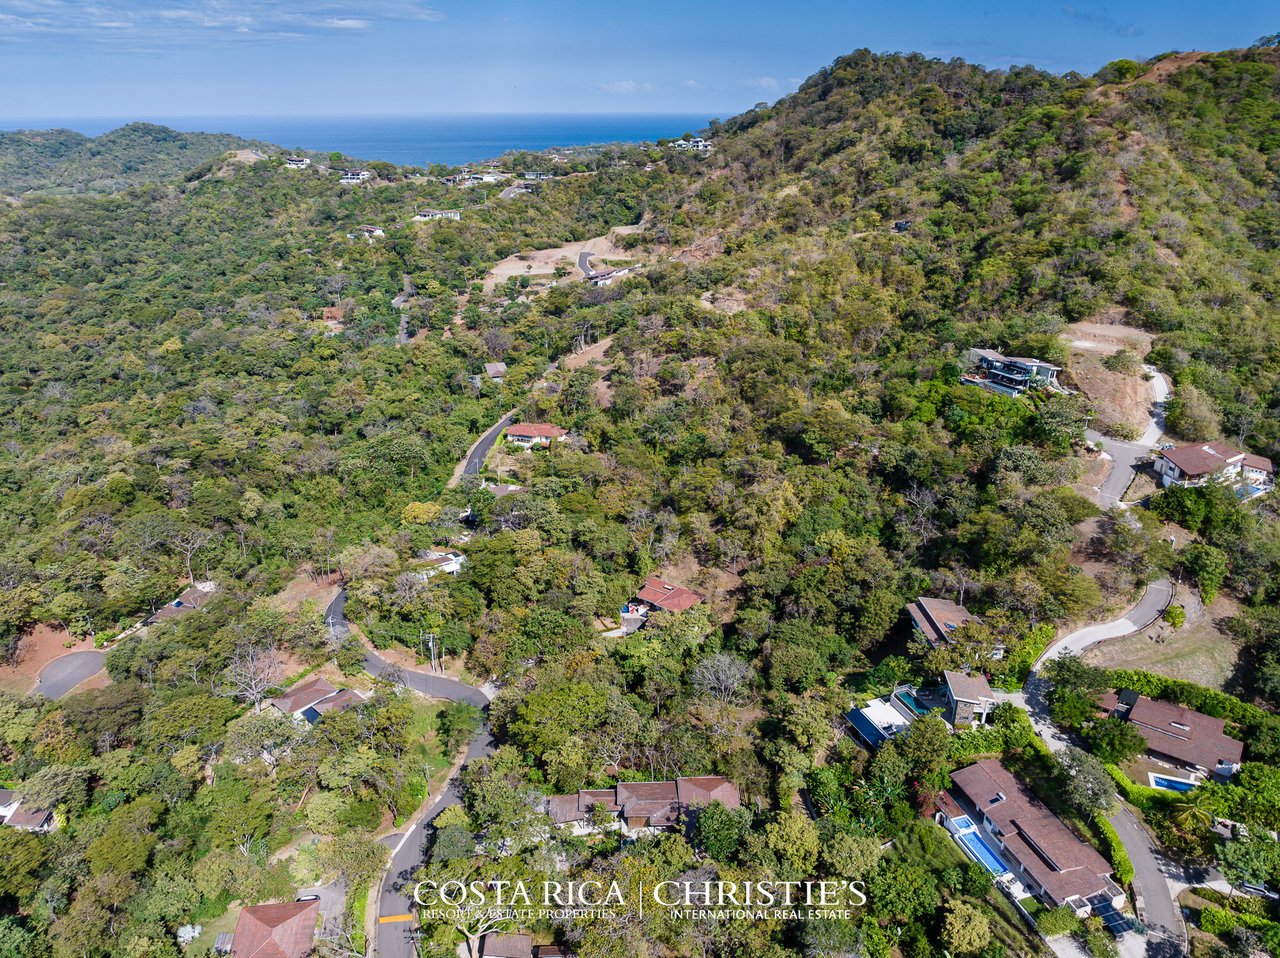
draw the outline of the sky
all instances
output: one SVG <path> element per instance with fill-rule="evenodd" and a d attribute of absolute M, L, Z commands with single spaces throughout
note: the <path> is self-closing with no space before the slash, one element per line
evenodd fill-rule
<path fill-rule="evenodd" d="M 851 50 L 916 51 L 944 59 L 958 57 L 993 68 L 1029 63 L 1054 72 L 1090 72 L 1120 56 L 1140 59 L 1170 50 L 1241 47 L 1280 27 L 1277 0 L 948 0 L 734 0 L 651 0 L 566 3 L 502 0 L 302 0 L 0 0 L 0 115 L 7 118 L 96 117 L 412 115 L 446 113 L 616 113 L 685 112 L 724 117 L 794 90 L 805 77 Z"/>

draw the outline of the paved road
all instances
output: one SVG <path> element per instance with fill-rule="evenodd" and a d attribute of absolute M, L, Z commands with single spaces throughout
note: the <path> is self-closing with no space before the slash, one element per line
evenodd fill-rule
<path fill-rule="evenodd" d="M 94 650 L 85 650 L 64 655 L 50 662 L 41 672 L 32 693 L 52 699 L 57 699 L 65 695 L 82 682 L 96 674 L 103 668 L 105 660 L 104 653 Z"/>
<path fill-rule="evenodd" d="M 580 270 L 585 276 L 589 276 L 593 271 L 590 265 L 590 259 L 593 254 L 589 251 L 584 251 L 579 254 L 578 261 L 578 266 Z"/>
<path fill-rule="evenodd" d="M 488 455 L 502 433 L 514 420 L 514 413 L 508 413 L 485 433 L 468 454 L 463 467 L 463 476 L 479 474 Z"/>
<path fill-rule="evenodd" d="M 1098 504 L 1105 510 L 1121 504 L 1124 494 L 1135 477 L 1137 464 L 1148 455 L 1163 435 L 1165 404 L 1169 395 L 1168 383 L 1161 374 L 1152 367 L 1143 367 L 1152 377 L 1149 382 L 1153 400 L 1152 412 L 1143 435 L 1137 442 L 1127 442 L 1106 437 L 1092 430 L 1086 430 L 1086 437 L 1101 447 L 1113 464 L 1110 471 L 1098 490 Z"/>
<path fill-rule="evenodd" d="M 423 815 L 408 822 L 404 833 L 383 839 L 392 849 L 391 859 L 378 896 L 377 911 L 373 918 L 376 924 L 373 954 L 378 958 L 415 958 L 416 950 L 410 935 L 416 925 L 412 922 L 377 923 L 379 917 L 409 914 L 412 910 L 413 873 L 423 864 L 424 826 L 446 809 L 461 802 L 460 785 L 456 774 L 446 784 L 443 792 Z M 428 696 L 473 704 L 487 711 L 489 698 L 485 691 L 451 678 L 393 666 L 371 650 L 365 657 L 365 669 L 376 677 L 391 672 L 410 689 Z M 325 611 L 330 627 L 336 636 L 345 637 L 350 631 L 345 615 L 346 592 L 344 588 Z M 473 760 L 491 754 L 495 746 L 487 722 L 469 742 L 462 767 Z"/>
<path fill-rule="evenodd" d="M 1116 831 L 1134 866 L 1133 886 L 1136 895 L 1143 899 L 1145 921 L 1151 937 L 1159 937 L 1181 943 L 1184 939 L 1185 933 L 1179 909 L 1172 896 L 1166 876 L 1175 869 L 1167 860 L 1158 857 L 1151 836 L 1137 820 L 1128 806 L 1121 801 L 1108 819 Z"/>
<path fill-rule="evenodd" d="M 1089 626 L 1071 633 L 1053 644 L 1034 665 L 1037 671 L 1047 662 L 1068 654 L 1079 654 L 1089 647 L 1105 640 L 1129 635 L 1147 627 L 1161 615 L 1171 602 L 1173 594 L 1173 584 L 1166 578 L 1161 578 L 1149 584 L 1144 594 L 1134 606 L 1122 617 L 1113 621 Z"/>
<path fill-rule="evenodd" d="M 500 194 L 500 198 L 506 200 L 511 199 L 515 196 L 528 191 L 523 183 L 518 183 L 502 190 Z"/>

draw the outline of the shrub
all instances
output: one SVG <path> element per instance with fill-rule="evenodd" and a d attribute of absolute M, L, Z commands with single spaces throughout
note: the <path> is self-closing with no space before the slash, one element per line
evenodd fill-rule
<path fill-rule="evenodd" d="M 1037 927 L 1043 936 L 1048 937 L 1066 934 L 1075 934 L 1081 931 L 1083 926 L 1080 919 L 1070 906 L 1063 905 L 1040 914 L 1036 920 Z"/>
<path fill-rule="evenodd" d="M 1094 815 L 1094 823 L 1107 847 L 1107 856 L 1112 865 L 1115 876 L 1120 884 L 1127 887 L 1132 882 L 1134 875 L 1134 867 L 1128 855 L 1116 830 L 1101 812 Z"/>

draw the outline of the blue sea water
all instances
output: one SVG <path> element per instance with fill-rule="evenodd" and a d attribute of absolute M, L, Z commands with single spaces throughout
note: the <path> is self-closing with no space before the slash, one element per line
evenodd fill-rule
<path fill-rule="evenodd" d="M 364 161 L 381 160 L 404 165 L 457 164 L 495 157 L 509 150 L 543 150 L 555 147 L 618 142 L 638 142 L 680 136 L 706 127 L 708 116 L 683 114 L 595 114 L 439 115 L 393 117 L 225 116 L 121 118 L 54 118 L 16 121 L 0 119 L 0 130 L 68 128 L 93 137 L 140 118 L 180 130 L 228 133 L 296 149 L 341 153 Z"/>

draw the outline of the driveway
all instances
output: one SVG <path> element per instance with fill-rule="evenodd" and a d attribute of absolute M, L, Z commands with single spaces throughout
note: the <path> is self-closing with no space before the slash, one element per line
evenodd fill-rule
<path fill-rule="evenodd" d="M 1048 662 L 1068 654 L 1079 654 L 1089 647 L 1104 640 L 1126 636 L 1145 628 L 1160 617 L 1171 601 L 1173 594 L 1173 584 L 1166 578 L 1161 578 L 1149 584 L 1143 596 L 1123 617 L 1109 622 L 1086 627 L 1069 634 L 1046 650 L 1034 666 L 1037 671 Z"/>
<path fill-rule="evenodd" d="M 593 254 L 589 251 L 582 251 L 578 257 L 578 267 L 584 276 L 589 276 L 592 272 L 590 264 L 590 259 Z"/>
<path fill-rule="evenodd" d="M 105 657 L 104 653 L 94 650 L 86 650 L 65 655 L 50 662 L 42 671 L 32 692 L 50 699 L 57 699 L 67 694 L 82 682 L 96 674 L 104 667 Z"/>
<path fill-rule="evenodd" d="M 1133 888 L 1136 896 L 1142 898 L 1145 921 L 1151 937 L 1160 937 L 1177 942 L 1183 942 L 1185 933 L 1179 909 L 1173 898 L 1166 875 L 1173 871 L 1173 866 L 1165 860 L 1157 857 L 1154 843 L 1150 835 L 1138 821 L 1128 806 L 1121 802 L 1107 819 L 1115 829 L 1134 866 Z"/>
<path fill-rule="evenodd" d="M 1138 463 L 1150 454 L 1152 448 L 1156 446 L 1164 432 L 1165 405 L 1169 395 L 1169 386 L 1163 375 L 1150 366 L 1144 366 L 1144 371 L 1152 377 L 1149 381 L 1153 400 L 1152 411 L 1142 437 L 1136 442 L 1127 442 L 1106 437 L 1092 430 L 1086 430 L 1086 437 L 1101 447 L 1104 453 L 1113 462 L 1110 471 L 1098 490 L 1097 496 L 1098 504 L 1105 510 L 1121 504 L 1124 494 L 1135 477 Z"/>

